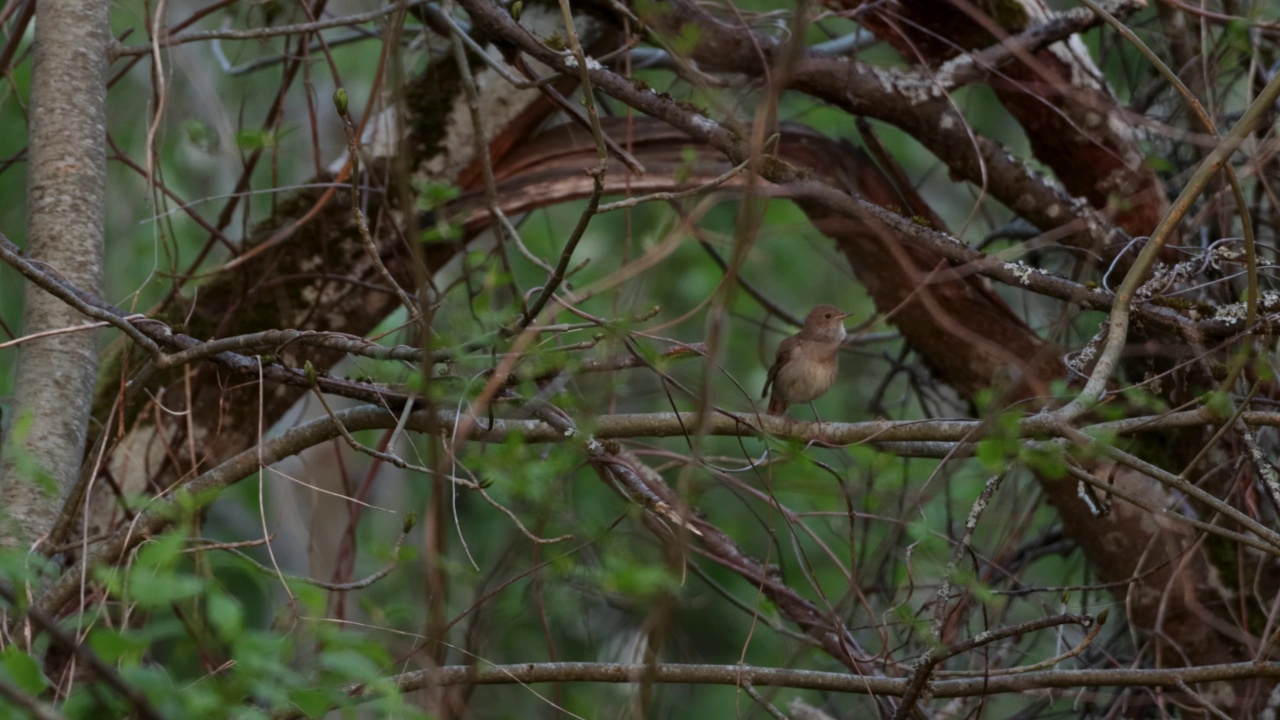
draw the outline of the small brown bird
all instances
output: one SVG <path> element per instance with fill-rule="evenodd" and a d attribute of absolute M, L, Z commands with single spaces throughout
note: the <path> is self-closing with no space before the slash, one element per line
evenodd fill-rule
<path fill-rule="evenodd" d="M 846 336 L 844 321 L 849 315 L 830 305 L 823 304 L 815 307 L 807 316 L 801 332 L 782 341 L 777 349 L 776 358 L 768 373 L 761 397 L 767 396 L 772 388 L 768 409 L 770 415 L 785 415 L 790 404 L 810 402 L 828 391 L 837 377 L 839 346 Z"/>

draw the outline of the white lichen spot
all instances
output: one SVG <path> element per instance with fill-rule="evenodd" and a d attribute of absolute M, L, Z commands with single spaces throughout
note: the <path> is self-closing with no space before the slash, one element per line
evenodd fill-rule
<path fill-rule="evenodd" d="M 717 129 L 717 124 L 713 121 L 699 114 L 694 114 L 690 122 L 693 127 L 700 132 L 711 134 Z"/>
<path fill-rule="evenodd" d="M 941 130 L 949 131 L 955 127 L 956 123 L 955 116 L 951 113 L 944 113 L 940 119 L 939 124 Z"/>
<path fill-rule="evenodd" d="M 1227 242 L 1213 247 L 1210 254 L 1210 263 L 1216 269 L 1220 269 L 1223 263 L 1235 263 L 1244 259 L 1245 255 L 1243 249 L 1237 249 Z"/>
<path fill-rule="evenodd" d="M 1246 316 L 1246 307 L 1244 303 L 1233 303 L 1218 308 L 1213 319 L 1225 322 L 1229 326 L 1245 321 Z"/>
<path fill-rule="evenodd" d="M 1034 269 L 1022 263 L 1005 263 L 1004 269 L 1018 279 L 1022 285 L 1026 286 L 1030 284 L 1030 277 Z"/>
<path fill-rule="evenodd" d="M 897 83 L 898 77 L 894 74 L 886 69 L 875 66 L 870 66 L 866 69 L 872 73 L 875 78 L 886 92 L 894 92 L 898 90 Z"/>
<path fill-rule="evenodd" d="M 600 62 L 589 56 L 585 57 L 586 62 L 586 66 L 588 70 L 594 71 L 604 69 Z"/>
<path fill-rule="evenodd" d="M 566 68 L 571 69 L 576 69 L 579 67 L 577 59 L 571 52 L 566 52 L 563 57 L 563 62 Z"/>
<path fill-rule="evenodd" d="M 1100 322 L 1098 330 L 1086 345 L 1073 357 L 1068 360 L 1068 364 L 1072 369 L 1082 373 L 1092 364 L 1101 345 L 1107 333 L 1108 324 L 1105 322 Z"/>
<path fill-rule="evenodd" d="M 465 93 L 455 92 L 446 120 L 440 125 L 446 129 L 445 135 L 439 139 L 432 155 L 424 162 L 420 173 L 425 178 L 454 180 L 474 159 L 475 140 L 470 109 Z M 485 142 L 491 141 L 494 135 L 527 108 L 530 102 L 542 93 L 537 89 L 516 90 L 486 64 L 476 68 L 475 80 L 485 132 L 489 135 Z M 500 67 L 503 61 L 497 48 L 490 46 L 485 50 Z M 541 73 L 548 69 L 540 63 L 534 63 L 535 70 Z M 530 13 L 526 10 L 523 22 L 527 27 Z"/>
<path fill-rule="evenodd" d="M 1094 63 L 1090 52 L 1078 36 L 1074 35 L 1063 42 L 1057 43 L 1049 47 L 1049 51 L 1059 58 L 1062 63 L 1070 68 L 1070 82 L 1073 87 L 1092 90 L 1105 90 L 1106 85 L 1101 72 Z M 1023 3 L 1024 7 L 1030 5 L 1037 5 L 1037 3 Z"/>
<path fill-rule="evenodd" d="M 962 67 L 966 69 L 974 64 L 971 56 L 965 55 L 960 55 L 943 63 L 934 74 L 933 81 L 940 88 L 950 88 L 954 87 L 956 83 L 955 76 L 958 70 Z"/>
<path fill-rule="evenodd" d="M 1089 345 L 1082 350 L 1078 357 L 1083 363 L 1087 364 L 1091 363 L 1095 356 L 1097 351 L 1096 345 Z"/>
<path fill-rule="evenodd" d="M 941 95 L 945 87 L 935 77 L 913 72 L 874 66 L 865 69 L 866 72 L 872 73 L 877 81 L 886 92 L 899 96 L 911 105 L 919 105 Z"/>
<path fill-rule="evenodd" d="M 1063 214 L 1063 208 L 1058 204 L 1054 203 L 1047 207 L 1045 211 L 1046 216 L 1051 219 L 1056 219 Z"/>
<path fill-rule="evenodd" d="M 1108 132 L 1123 144 L 1137 143 L 1141 138 L 1141 134 L 1137 126 L 1133 124 L 1121 113 L 1109 113 L 1107 124 Z M 1134 169 L 1140 167 L 1144 159 L 1140 152 L 1125 152 L 1124 161 L 1127 166 Z"/>
<path fill-rule="evenodd" d="M 566 438 L 574 437 L 575 432 L 575 428 L 566 428 L 563 434 Z"/>

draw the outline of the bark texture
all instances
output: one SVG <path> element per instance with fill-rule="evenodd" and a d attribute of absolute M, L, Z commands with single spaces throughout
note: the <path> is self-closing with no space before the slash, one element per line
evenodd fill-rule
<path fill-rule="evenodd" d="M 105 122 L 107 51 L 110 38 L 107 0 L 43 0 L 38 4 L 31 95 L 28 195 L 28 254 L 85 290 L 100 296 L 102 287 L 106 181 Z M 98 360 L 99 331 L 90 330 L 48 336 L 23 344 L 18 363 L 13 426 L 0 462 L 0 505 L 6 516 L 0 530 L 0 546 L 27 545 L 49 532 L 61 499 L 78 478 L 84 450 Z M 87 324 L 87 319 L 58 299 L 28 283 L 24 299 L 23 335 L 29 335 Z"/>

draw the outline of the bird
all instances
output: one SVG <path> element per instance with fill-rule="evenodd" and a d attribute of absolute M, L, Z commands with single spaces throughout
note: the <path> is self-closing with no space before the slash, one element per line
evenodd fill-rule
<path fill-rule="evenodd" d="M 800 332 L 785 339 L 779 344 L 774 363 L 769 369 L 761 397 L 769 396 L 768 415 L 786 415 L 789 405 L 796 403 L 811 402 L 826 393 L 834 383 L 838 369 L 838 351 L 847 334 L 844 325 L 844 319 L 850 315 L 831 305 L 821 304 L 810 310 Z"/>

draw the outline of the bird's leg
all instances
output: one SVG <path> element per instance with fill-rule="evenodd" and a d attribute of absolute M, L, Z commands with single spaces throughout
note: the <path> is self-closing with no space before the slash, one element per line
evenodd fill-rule
<path fill-rule="evenodd" d="M 822 432 L 822 421 L 820 416 L 812 400 L 808 402 L 814 414 L 815 420 L 818 427 L 819 434 Z"/>

